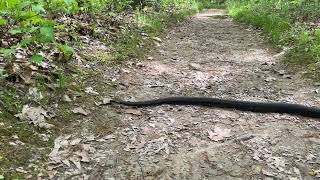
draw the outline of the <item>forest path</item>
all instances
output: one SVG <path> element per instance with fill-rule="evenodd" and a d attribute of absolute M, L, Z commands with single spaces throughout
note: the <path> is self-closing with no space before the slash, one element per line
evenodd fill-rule
<path fill-rule="evenodd" d="M 114 107 L 118 110 L 118 119 L 121 125 L 112 132 L 103 136 L 98 136 L 85 132 L 78 136 L 66 136 L 56 140 L 56 145 L 66 141 L 74 144 L 82 142 L 78 157 L 82 158 L 80 162 L 75 159 L 65 162 L 59 170 L 54 172 L 53 177 L 71 177 L 77 179 L 224 179 L 313 179 L 320 176 L 320 122 L 314 119 L 282 114 L 264 114 L 214 108 L 177 106 L 163 106 L 134 109 Z M 266 45 L 259 32 L 234 22 L 226 16 L 225 10 L 212 10 L 204 11 L 180 23 L 169 31 L 157 48 L 150 52 L 144 61 L 127 61 L 116 75 L 107 70 L 104 77 L 118 83 L 117 90 L 115 96 L 127 100 L 146 100 L 160 97 L 175 96 L 201 96 L 254 101 L 278 101 L 320 106 L 320 98 L 317 93 L 319 88 L 310 81 L 302 79 L 299 74 L 290 74 L 281 65 L 276 57 L 277 53 Z M 106 112 L 110 113 L 110 107 L 104 107 Z"/>

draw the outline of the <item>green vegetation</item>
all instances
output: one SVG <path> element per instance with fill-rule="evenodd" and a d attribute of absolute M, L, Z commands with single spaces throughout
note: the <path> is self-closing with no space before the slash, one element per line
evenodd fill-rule
<path fill-rule="evenodd" d="M 95 16 L 114 17 L 119 15 L 118 13 L 131 11 L 133 12 L 137 9 L 136 13 L 138 21 L 144 21 L 143 24 L 148 31 L 159 31 L 169 18 L 174 15 L 181 15 L 182 11 L 187 12 L 198 10 L 203 7 L 204 3 L 194 0 L 168 0 L 154 1 L 124 0 L 117 1 L 111 0 L 89 0 L 85 1 L 79 0 L 55 0 L 51 1 L 39 0 L 9 0 L 7 1 L 0 1 L 0 24 L 1 28 L 0 33 L 2 41 L 0 48 L 0 54 L 5 61 L 14 61 L 16 58 L 17 48 L 26 48 L 31 51 L 24 58 L 34 63 L 40 63 L 47 59 L 40 52 L 45 50 L 44 45 L 49 46 L 62 54 L 65 59 L 70 59 L 74 51 L 69 45 L 68 41 L 61 37 L 65 29 L 70 30 L 72 36 L 76 36 L 79 27 L 71 28 L 67 27 L 69 24 L 60 21 L 62 16 L 69 17 L 79 16 L 79 14 L 88 14 L 96 19 Z M 124 27 L 123 32 L 124 37 L 128 33 L 133 36 L 130 28 Z M 94 26 L 94 22 L 91 22 L 90 26 Z"/>
<path fill-rule="evenodd" d="M 68 132 L 68 125 L 74 121 L 76 115 L 70 111 L 69 103 L 60 103 L 57 109 L 57 118 L 48 120 L 57 127 L 50 130 L 36 127 L 25 120 L 18 119 L 15 115 L 21 112 L 23 105 L 30 104 L 36 106 L 49 107 L 58 102 L 67 90 L 74 92 L 79 92 L 83 91 L 84 80 L 90 76 L 90 71 L 98 71 L 98 69 L 87 70 L 76 66 L 75 62 L 79 56 L 87 62 L 97 62 L 102 63 L 119 62 L 128 58 L 143 56 L 145 52 L 161 40 L 161 33 L 171 24 L 206 7 L 214 7 L 206 0 L 49 0 L 0 0 L 0 131 L 0 179 L 24 179 L 25 173 L 16 169 L 22 167 L 29 175 L 38 174 L 37 167 L 45 157 L 52 145 L 52 140 L 61 133 Z M 99 49 L 89 52 L 84 48 L 88 46 L 88 42 L 83 41 L 83 37 L 90 41 L 99 41 L 109 50 Z M 112 130 L 112 126 L 107 123 L 100 126 L 97 131 L 106 133 Z M 95 99 L 83 97 L 76 100 L 94 104 Z M 101 82 L 103 89 L 107 89 L 106 84 Z M 29 95 L 33 93 L 32 89 L 36 89 L 35 94 Z M 29 161 L 36 157 L 35 161 Z M 29 165 L 34 163 L 34 167 Z"/>
<path fill-rule="evenodd" d="M 16 170 L 22 166 L 30 174 L 37 174 L 36 167 L 45 157 L 46 152 L 52 145 L 52 141 L 59 133 L 68 132 L 68 127 L 78 116 L 71 112 L 69 103 L 60 103 L 57 109 L 57 118 L 49 121 L 57 127 L 50 130 L 36 127 L 26 121 L 18 119 L 15 115 L 21 112 L 23 105 L 30 104 L 37 106 L 47 107 L 58 102 L 67 90 L 80 94 L 84 87 L 84 79 L 91 77 L 100 79 L 104 78 L 97 69 L 82 69 L 75 63 L 77 56 L 82 58 L 83 63 L 98 62 L 103 64 L 120 62 L 125 59 L 142 57 L 144 53 L 161 41 L 161 34 L 170 25 L 204 8 L 222 8 L 226 5 L 230 13 L 236 20 L 254 25 L 260 28 L 269 35 L 271 41 L 280 46 L 287 46 L 292 47 L 288 58 L 289 62 L 307 64 L 310 69 L 316 72 L 320 58 L 320 37 L 319 18 L 320 10 L 318 1 L 298 0 L 229 0 L 225 5 L 222 0 L 89 0 L 0 0 L 0 144 L 0 179 L 24 179 L 24 174 Z M 95 127 L 97 132 L 103 134 L 111 132 L 117 124 L 115 115 L 111 113 L 107 116 L 114 121 L 97 123 Z M 90 41 L 98 41 L 107 48 L 88 52 L 85 48 Z M 97 99 L 90 97 L 83 97 L 79 95 L 78 102 L 93 105 Z M 31 97 L 30 92 L 31 87 L 36 89 L 35 97 Z M 104 90 L 113 88 L 107 87 L 103 81 L 100 86 Z M 35 162 L 29 161 L 36 156 Z M 32 163 L 35 167 L 27 167 Z M 96 79 L 91 79 L 92 83 Z"/>
<path fill-rule="evenodd" d="M 185 17 L 197 11 L 201 8 L 199 3 L 196 3 L 196 1 L 193 1 L 189 4 L 184 4 L 182 3 L 174 9 L 170 11 L 156 11 L 152 7 L 146 8 L 142 11 L 136 11 L 135 16 L 135 22 L 134 27 L 128 28 L 124 28 L 121 30 L 121 34 L 120 38 L 116 40 L 114 52 L 115 52 L 115 59 L 120 60 L 125 59 L 129 57 L 141 57 L 148 48 L 151 47 L 155 40 L 153 39 L 156 37 L 170 24 L 180 20 Z"/>
<path fill-rule="evenodd" d="M 260 28 L 269 35 L 271 41 L 277 45 L 290 47 L 290 51 L 288 54 L 287 61 L 296 64 L 301 64 L 305 65 L 314 71 L 314 75 L 319 74 L 315 71 L 317 70 L 316 65 L 320 60 L 320 30 L 319 26 L 320 20 L 320 1 L 316 0 L 244 0 L 240 1 L 236 0 L 228 0 L 227 5 L 230 15 L 240 22 L 248 23 Z"/>

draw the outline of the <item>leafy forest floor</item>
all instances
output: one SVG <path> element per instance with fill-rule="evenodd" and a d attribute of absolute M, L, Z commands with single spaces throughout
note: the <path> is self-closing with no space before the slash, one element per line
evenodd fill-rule
<path fill-rule="evenodd" d="M 163 37 L 155 39 L 155 47 L 144 58 L 127 60 L 121 64 L 112 65 L 90 64 L 83 66 L 92 70 L 69 85 L 78 88 L 68 88 L 64 93 L 63 101 L 52 103 L 52 108 L 59 109 L 53 121 L 63 134 L 55 139 L 53 145 L 34 148 L 30 154 L 19 160 L 26 162 L 13 170 L 27 178 L 39 177 L 57 179 L 275 179 L 311 179 L 320 178 L 320 122 L 314 119 L 288 115 L 252 113 L 214 108 L 199 107 L 169 106 L 135 109 L 124 107 L 107 105 L 109 100 L 116 97 L 127 100 L 144 100 L 177 95 L 214 97 L 256 101 L 278 101 L 320 106 L 319 84 L 307 79 L 302 78 L 303 72 L 296 73 L 281 62 L 281 54 L 266 43 L 260 32 L 248 26 L 233 22 L 223 10 L 212 9 L 204 11 L 179 23 L 167 31 Z M 96 40 L 82 51 L 90 55 L 95 55 L 106 48 Z M 39 108 L 29 109 L 38 120 L 44 120 L 38 114 L 49 117 L 48 110 Z M 17 136 L 13 136 L 9 145 L 18 147 L 24 145 Z M 37 138 L 41 137 L 42 141 L 35 139 L 35 145 L 53 137 L 39 132 Z M 0 159 L 9 159 L 17 152 L 13 151 Z M 51 126 L 43 122 L 43 126 Z M 7 126 L 4 122 L 0 126 Z"/>

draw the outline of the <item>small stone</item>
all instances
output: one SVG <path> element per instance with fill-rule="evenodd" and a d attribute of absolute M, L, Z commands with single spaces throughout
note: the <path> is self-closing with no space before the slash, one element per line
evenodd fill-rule
<path fill-rule="evenodd" d="M 64 95 L 63 97 L 63 101 L 66 102 L 72 102 L 71 98 L 67 95 Z"/>
<path fill-rule="evenodd" d="M 189 65 L 191 69 L 196 70 L 201 70 L 202 68 L 202 66 L 196 63 L 190 63 Z"/>
<path fill-rule="evenodd" d="M 299 180 L 299 178 L 295 177 L 289 177 L 288 180 Z"/>
<path fill-rule="evenodd" d="M 18 135 L 13 135 L 12 138 L 17 140 L 18 139 L 19 139 Z"/>
<path fill-rule="evenodd" d="M 33 178 L 33 175 L 27 175 L 25 178 L 27 179 L 30 179 Z M 1 177 L 1 176 L 0 176 Z M 1 179 L 1 178 L 0 178 Z"/>
<path fill-rule="evenodd" d="M 127 74 L 131 72 L 129 69 L 121 69 L 120 72 L 123 73 L 127 73 Z M 112 80 L 113 82 L 117 80 L 115 79 Z"/>
<path fill-rule="evenodd" d="M 115 139 L 116 138 L 115 135 L 108 135 L 103 138 L 106 140 Z"/>
<path fill-rule="evenodd" d="M 142 36 L 146 36 L 147 38 L 148 34 L 146 33 L 141 33 Z"/>
<path fill-rule="evenodd" d="M 24 55 L 20 53 L 16 53 L 15 57 L 18 59 L 21 59 L 26 57 Z"/>
<path fill-rule="evenodd" d="M 29 173 L 22 168 L 23 167 L 20 167 L 16 168 L 16 171 L 20 173 L 26 173 L 24 174 Z"/>
<path fill-rule="evenodd" d="M 16 146 L 17 146 L 17 144 L 13 142 L 9 142 L 9 145 Z"/>
<path fill-rule="evenodd" d="M 79 107 L 75 108 L 71 111 L 76 114 L 81 114 L 86 116 L 90 113 L 88 112 L 86 112 L 83 108 Z"/>
<path fill-rule="evenodd" d="M 279 73 L 278 74 L 282 76 L 285 75 L 285 70 L 281 70 L 277 72 Z"/>
<path fill-rule="evenodd" d="M 94 95 L 99 95 L 99 93 L 95 91 L 94 91 L 93 87 L 86 87 L 85 90 L 86 93 Z"/>
<path fill-rule="evenodd" d="M 139 62 L 136 64 L 136 66 L 142 68 L 140 67 L 145 67 L 145 65 L 143 63 Z"/>
<path fill-rule="evenodd" d="M 279 59 L 283 58 L 286 53 L 286 51 L 283 51 L 273 56 L 274 58 Z"/>
<path fill-rule="evenodd" d="M 125 110 L 126 115 L 127 114 L 131 114 L 135 115 L 140 116 L 142 115 L 141 111 L 140 111 L 136 109 L 129 109 Z"/>
<path fill-rule="evenodd" d="M 146 59 L 148 60 L 152 60 L 155 59 L 151 56 L 150 56 Z"/>
<path fill-rule="evenodd" d="M 162 41 L 159 37 L 153 37 L 152 39 L 158 42 L 159 43 L 163 42 Z"/>
<path fill-rule="evenodd" d="M 104 105 L 109 104 L 111 103 L 111 99 L 109 98 L 103 98 L 102 102 Z"/>
<path fill-rule="evenodd" d="M 276 78 L 272 77 L 268 77 L 264 80 L 267 82 L 271 82 L 276 80 Z"/>
<path fill-rule="evenodd" d="M 0 40 L 1 43 L 0 44 L 4 45 L 1 47 L 5 47 L 9 45 L 9 43 L 8 42 L 4 40 Z"/>

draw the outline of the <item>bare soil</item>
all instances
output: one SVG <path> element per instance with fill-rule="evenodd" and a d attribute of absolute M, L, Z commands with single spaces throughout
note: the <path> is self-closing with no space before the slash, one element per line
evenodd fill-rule
<path fill-rule="evenodd" d="M 320 122 L 316 119 L 272 113 L 266 114 L 214 108 L 186 106 L 164 106 L 135 109 L 118 106 L 99 106 L 101 113 L 93 113 L 80 121 L 86 124 L 81 132 L 75 132 L 58 137 L 48 160 L 47 171 L 51 179 L 218 179 L 315 179 L 320 178 Z M 182 22 L 167 32 L 160 45 L 148 54 L 144 60 L 130 60 L 118 68 L 109 68 L 98 81 L 113 82 L 117 89 L 106 94 L 126 100 L 146 100 L 160 97 L 177 96 L 202 96 L 253 101 L 288 102 L 314 106 L 320 106 L 319 87 L 310 80 L 302 79 L 300 73 L 291 73 L 280 61 L 275 50 L 269 47 L 263 39 L 260 32 L 249 27 L 234 22 L 227 16 L 225 10 L 206 10 Z M 85 126 L 91 123 L 97 123 L 98 118 L 102 128 L 110 124 L 111 130 L 94 132 Z M 98 93 L 106 95 L 101 88 Z"/>

